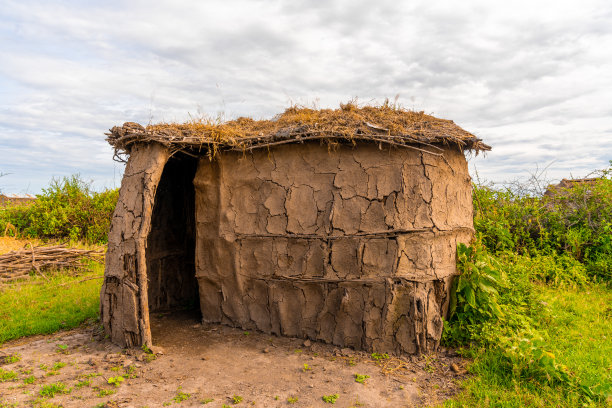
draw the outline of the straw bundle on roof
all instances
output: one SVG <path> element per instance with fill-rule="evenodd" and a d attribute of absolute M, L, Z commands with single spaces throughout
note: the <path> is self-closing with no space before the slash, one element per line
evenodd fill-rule
<path fill-rule="evenodd" d="M 420 149 L 434 154 L 441 149 L 434 145 L 447 144 L 455 144 L 464 150 L 483 151 L 491 149 L 480 139 L 456 125 L 453 121 L 440 119 L 422 112 L 415 112 L 389 105 L 359 107 L 349 102 L 338 109 L 315 109 L 292 107 L 271 120 L 256 120 L 242 117 L 231 121 L 199 120 L 181 124 L 163 123 L 144 127 L 136 123 L 129 122 L 120 127 L 113 127 L 107 135 L 107 141 L 115 147 L 116 153 L 129 153 L 131 144 L 158 142 L 177 151 L 204 153 L 213 158 L 219 150 L 248 150 L 289 143 L 299 143 L 309 140 L 319 140 L 332 145 L 339 142 L 353 142 L 362 140 Z"/>

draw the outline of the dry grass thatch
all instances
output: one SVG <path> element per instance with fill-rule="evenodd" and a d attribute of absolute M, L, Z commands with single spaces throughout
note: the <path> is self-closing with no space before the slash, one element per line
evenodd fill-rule
<path fill-rule="evenodd" d="M 107 140 L 115 149 L 116 154 L 129 153 L 132 144 L 157 142 L 176 150 L 199 155 L 205 154 L 212 158 L 221 150 L 236 150 L 243 151 L 289 143 L 299 143 L 310 140 L 321 140 L 331 145 L 341 142 L 371 141 L 422 150 L 428 153 L 440 155 L 441 148 L 435 145 L 454 144 L 461 148 L 478 152 L 491 149 L 480 139 L 456 125 L 453 121 L 441 119 L 423 113 L 406 110 L 386 103 L 381 106 L 365 106 L 361 107 L 349 102 L 338 109 L 322 109 L 318 110 L 293 106 L 271 120 L 256 120 L 242 117 L 235 120 L 224 122 L 216 120 L 196 120 L 182 124 L 170 124 L 166 123 L 150 125 L 145 128 L 136 123 L 129 122 L 120 127 L 113 127 L 107 135 Z"/>

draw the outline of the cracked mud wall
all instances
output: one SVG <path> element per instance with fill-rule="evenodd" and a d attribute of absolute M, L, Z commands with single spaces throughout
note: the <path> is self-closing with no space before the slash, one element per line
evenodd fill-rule
<path fill-rule="evenodd" d="M 465 158 L 460 150 L 446 147 L 443 158 L 408 149 L 399 149 L 363 143 L 356 147 L 342 146 L 332 152 L 316 143 L 283 145 L 272 150 L 249 153 L 223 153 L 214 161 L 200 159 L 194 183 L 196 192 L 196 268 L 203 319 L 283 335 L 305 337 L 354 348 L 397 353 L 424 352 L 437 347 L 441 335 L 443 314 L 447 306 L 449 283 L 455 272 L 455 251 L 458 242 L 468 242 L 472 235 L 471 185 Z"/>
<path fill-rule="evenodd" d="M 112 219 L 110 228 L 104 280 L 101 291 L 100 315 L 105 331 L 114 343 L 128 347 L 151 343 L 148 301 L 147 285 L 146 252 L 147 240 L 151 226 L 151 220 L 156 190 L 169 155 L 168 149 L 154 143 L 145 145 L 136 145 L 132 148 L 122 181 L 118 201 Z"/>
<path fill-rule="evenodd" d="M 200 159 L 195 179 L 196 231 L 195 266 L 203 319 L 283 335 L 305 337 L 362 349 L 399 353 L 422 352 L 436 348 L 441 334 L 441 318 L 447 305 L 449 282 L 455 272 L 455 243 L 469 241 L 472 235 L 471 191 L 466 162 L 460 150 L 446 149 L 444 159 L 411 150 L 382 148 L 372 144 L 360 144 L 355 148 L 342 146 L 332 153 L 317 144 L 289 145 L 250 154 L 224 153 L 216 160 Z M 190 182 L 196 162 L 169 160 L 169 152 L 159 144 L 133 146 L 109 234 L 106 272 L 101 294 L 101 320 L 114 342 L 126 346 L 150 344 L 149 309 L 169 308 L 194 298 L 197 292 L 193 278 L 193 192 Z"/>

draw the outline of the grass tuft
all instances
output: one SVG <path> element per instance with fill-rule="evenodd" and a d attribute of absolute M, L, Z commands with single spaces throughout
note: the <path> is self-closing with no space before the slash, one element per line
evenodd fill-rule
<path fill-rule="evenodd" d="M 21 355 L 16 353 L 3 357 L 3 364 L 12 364 L 20 361 L 21 359 Z"/>
<path fill-rule="evenodd" d="M 4 382 L 11 381 L 15 380 L 17 377 L 17 373 L 13 371 L 3 370 L 5 369 L 0 368 L 0 382 Z"/>
<path fill-rule="evenodd" d="M 355 374 L 354 375 L 355 382 L 363 384 L 365 384 L 365 381 L 370 377 L 369 375 Z"/>
<path fill-rule="evenodd" d="M 42 386 L 38 394 L 42 397 L 52 398 L 57 394 L 67 394 L 71 392 L 71 389 L 68 389 L 65 384 L 61 382 L 56 382 L 58 383 L 54 383 Z"/>
<path fill-rule="evenodd" d="M 322 396 L 322 400 L 326 403 L 335 404 L 340 395 L 337 394 L 334 394 L 330 395 L 326 395 Z"/>

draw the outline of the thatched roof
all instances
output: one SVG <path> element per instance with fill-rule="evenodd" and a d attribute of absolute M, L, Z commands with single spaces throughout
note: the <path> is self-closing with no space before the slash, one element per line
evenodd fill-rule
<path fill-rule="evenodd" d="M 183 151 L 193 154 L 205 154 L 213 158 L 219 150 L 236 150 L 243 151 L 289 143 L 299 143 L 310 140 L 318 140 L 332 145 L 343 142 L 368 141 L 406 147 L 440 155 L 440 145 L 455 145 L 464 150 L 471 150 L 476 152 L 490 150 L 490 146 L 486 145 L 480 139 L 456 125 L 453 121 L 441 119 L 419 112 L 410 111 L 387 104 L 380 106 L 359 106 L 349 103 L 335 110 L 329 109 L 316 110 L 307 108 L 291 107 L 281 114 L 270 120 L 255 120 L 243 117 L 230 121 L 198 120 L 182 124 L 162 123 L 144 127 L 136 123 L 129 122 L 120 127 L 113 127 L 107 135 L 107 140 L 115 149 L 116 154 L 129 153 L 132 144 L 158 142 L 176 151 Z"/>
<path fill-rule="evenodd" d="M 552 197 L 567 195 L 571 189 L 581 186 L 586 186 L 587 188 L 595 185 L 602 179 L 598 177 L 593 178 L 571 179 L 562 179 L 559 184 L 553 185 L 549 185 L 546 190 L 544 194 L 545 196 Z"/>

